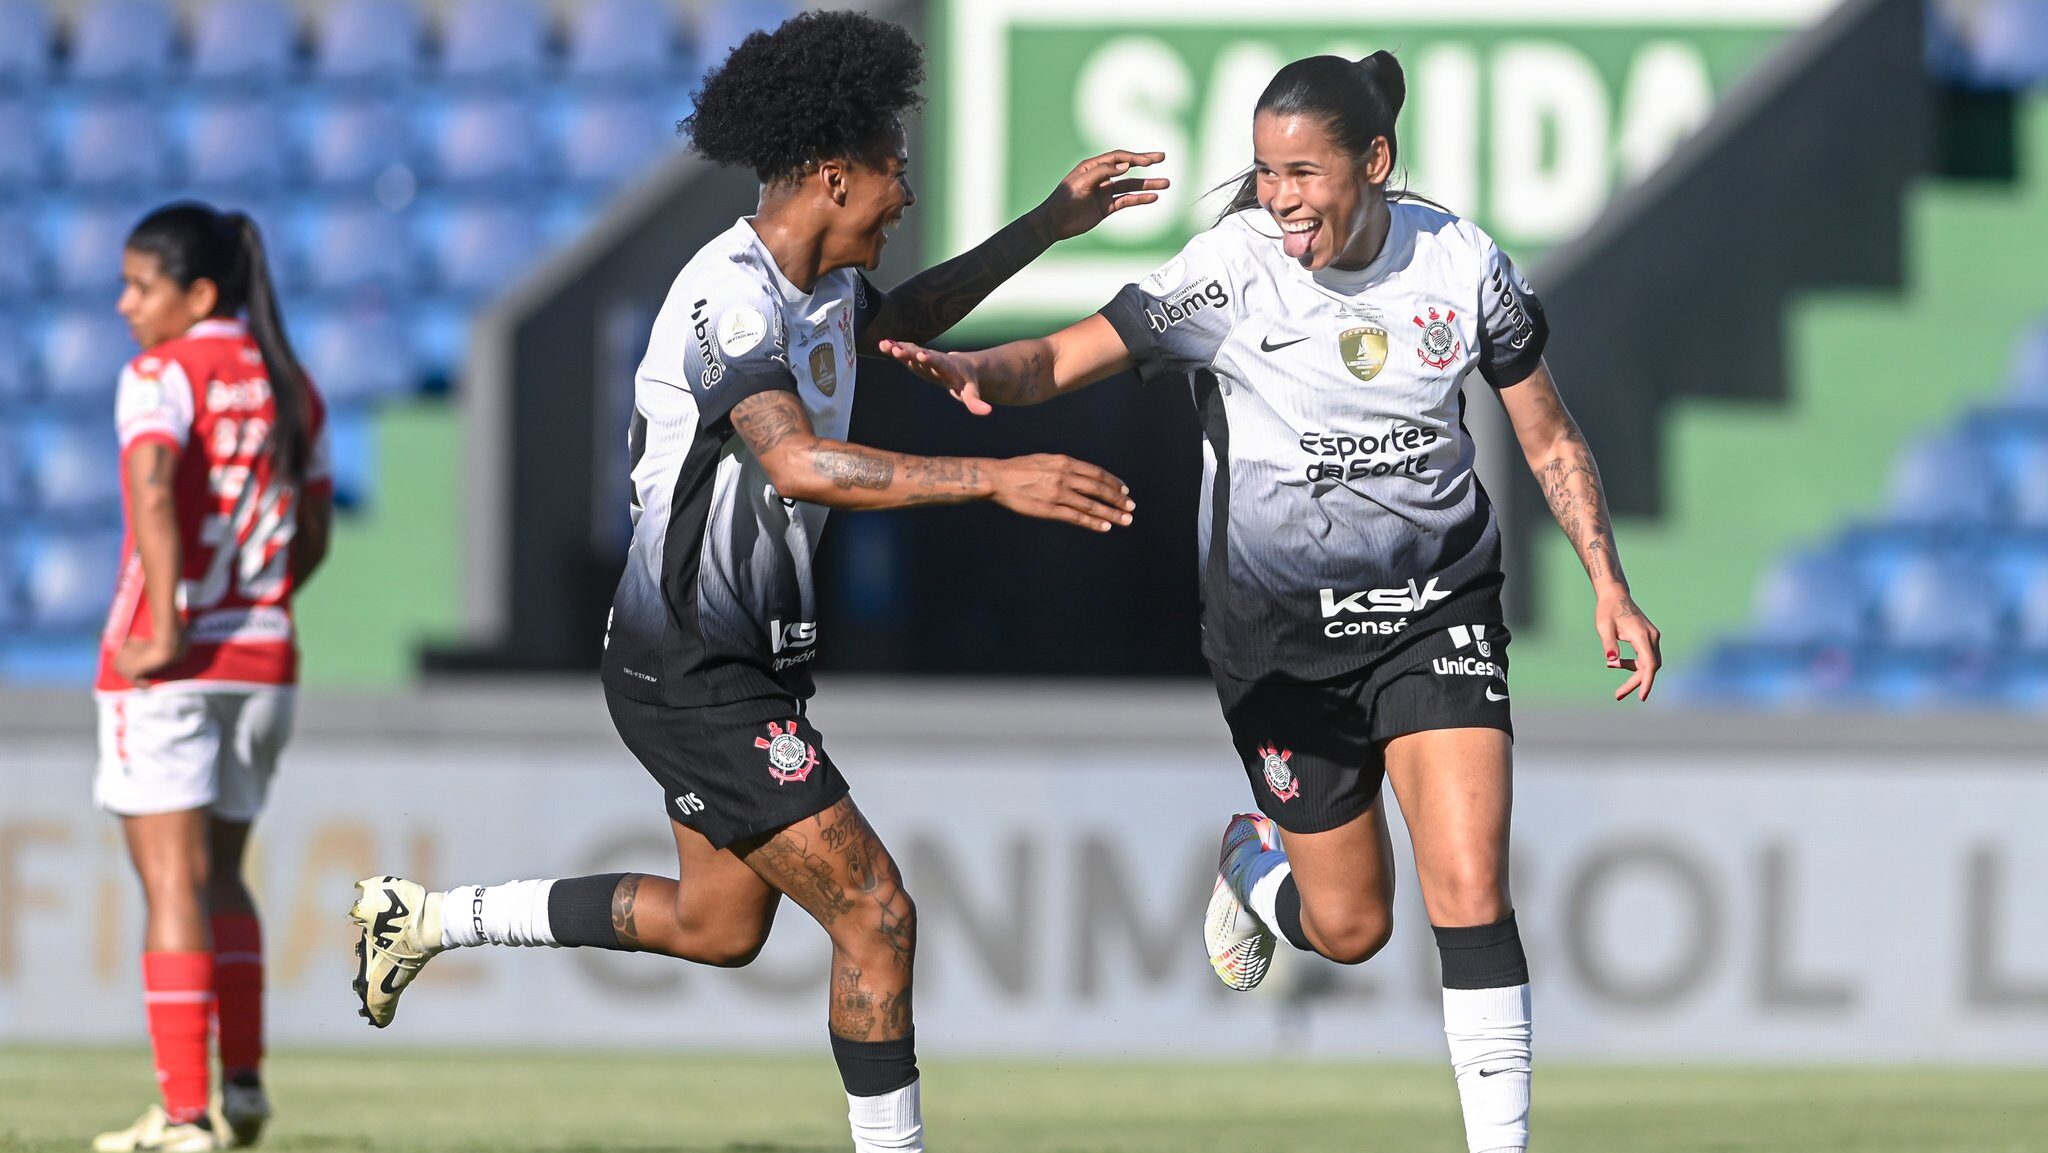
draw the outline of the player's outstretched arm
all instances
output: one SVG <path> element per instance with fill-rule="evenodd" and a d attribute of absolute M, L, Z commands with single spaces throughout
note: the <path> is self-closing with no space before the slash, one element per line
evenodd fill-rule
<path fill-rule="evenodd" d="M 882 350 L 919 376 L 948 389 L 966 408 L 980 416 L 990 413 L 992 404 L 1033 405 L 1070 393 L 1132 366 L 1133 361 L 1122 337 L 1103 315 L 1097 314 L 1047 337 L 1022 340 L 975 352 L 943 352 L 900 341 L 884 342 Z"/>
<path fill-rule="evenodd" d="M 890 291 L 864 330 L 861 354 L 873 355 L 884 339 L 926 343 L 947 332 L 992 292 L 1058 241 L 1081 235 L 1117 211 L 1156 201 L 1169 180 L 1126 176 L 1131 170 L 1162 162 L 1165 153 L 1116 150 L 1085 160 L 1065 177 L 1046 200 L 973 249 L 921 273 Z"/>
<path fill-rule="evenodd" d="M 1633 600 L 1622 566 L 1597 465 L 1580 429 L 1564 405 L 1545 363 L 1539 362 L 1534 372 L 1522 381 L 1499 390 L 1499 396 L 1552 513 L 1579 555 L 1596 592 L 1596 624 L 1608 667 L 1628 670 L 1631 674 L 1615 693 L 1616 701 L 1634 693 L 1646 701 L 1661 663 L 1660 633 Z M 1617 642 L 1627 641 L 1636 656 L 1623 658 Z"/>
<path fill-rule="evenodd" d="M 817 436 L 796 394 L 773 389 L 746 398 L 731 410 L 734 427 L 762 464 L 777 492 L 785 498 L 846 509 L 882 509 L 989 499 L 1025 516 L 1061 521 L 1101 532 L 1132 522 L 1135 507 L 1124 484 L 1104 469 L 1062 456 L 1045 454 L 1006 459 L 916 456 L 879 450 Z"/>

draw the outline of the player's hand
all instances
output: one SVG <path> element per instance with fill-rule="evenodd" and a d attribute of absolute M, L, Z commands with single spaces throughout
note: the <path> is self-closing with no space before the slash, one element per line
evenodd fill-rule
<path fill-rule="evenodd" d="M 1158 192 L 1171 186 L 1167 179 L 1126 177 L 1129 170 L 1164 162 L 1164 152 L 1133 152 L 1118 149 L 1084 161 L 1071 171 L 1037 209 L 1056 241 L 1084 234 L 1114 213 L 1130 207 L 1156 202 Z"/>
<path fill-rule="evenodd" d="M 171 666 L 185 655 L 186 645 L 182 635 L 174 635 L 166 638 L 132 639 L 123 644 L 113 657 L 113 668 L 118 675 L 138 687 L 146 687 L 156 674 Z"/>
<path fill-rule="evenodd" d="M 1135 504 L 1129 497 L 1128 487 L 1115 476 L 1096 466 L 1060 455 L 1042 454 L 995 461 L 993 499 L 1006 508 L 1025 516 L 1061 521 L 1102 533 L 1132 523 Z"/>
<path fill-rule="evenodd" d="M 1632 675 L 1615 691 L 1615 700 L 1619 701 L 1636 692 L 1640 701 L 1647 701 L 1657 672 L 1661 665 L 1660 633 L 1635 603 L 1626 588 L 1614 588 L 1601 591 L 1596 604 L 1596 624 L 1602 643 L 1607 667 L 1628 671 Z M 1620 642 L 1626 642 L 1634 654 L 1633 658 L 1621 656 Z"/>
<path fill-rule="evenodd" d="M 947 389 L 963 406 L 976 415 L 989 415 L 994 409 L 981 396 L 977 377 L 972 363 L 963 355 L 928 349 L 908 342 L 885 340 L 878 343 L 879 349 L 920 377 Z"/>

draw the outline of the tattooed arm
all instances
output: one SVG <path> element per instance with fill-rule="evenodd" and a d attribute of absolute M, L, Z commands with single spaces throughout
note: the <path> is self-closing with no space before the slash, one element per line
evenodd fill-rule
<path fill-rule="evenodd" d="M 1636 605 L 1623 572 L 1599 471 L 1584 437 L 1562 401 L 1546 365 L 1539 361 L 1535 371 L 1522 381 L 1499 390 L 1499 395 L 1552 514 L 1572 543 L 1592 583 L 1596 596 L 1596 624 L 1607 665 L 1632 673 L 1615 694 L 1618 701 L 1634 692 L 1646 701 L 1661 661 L 1659 632 Z M 1633 659 L 1623 657 L 1618 646 L 1626 640 L 1635 654 Z"/>
<path fill-rule="evenodd" d="M 839 508 L 877 509 L 989 499 L 1023 515 L 1065 522 L 1100 531 L 1131 522 L 1134 508 L 1125 485 L 1106 471 L 1063 456 L 1039 455 L 1008 459 L 928 457 L 883 451 L 817 436 L 796 394 L 777 389 L 751 395 L 732 408 L 731 420 L 782 497 Z"/>
<path fill-rule="evenodd" d="M 1081 162 L 1043 202 L 973 249 L 917 275 L 890 291 L 861 335 L 860 350 L 863 355 L 877 355 L 882 340 L 927 343 L 949 330 L 993 291 L 1060 240 L 1080 235 L 1119 210 L 1156 201 L 1158 191 L 1169 186 L 1167 179 L 1122 178 L 1131 169 L 1164 161 L 1164 153 L 1137 153 L 1117 150 Z"/>
<path fill-rule="evenodd" d="M 185 652 L 184 627 L 177 608 L 177 594 L 182 572 L 181 539 L 176 518 L 174 485 L 180 450 L 166 441 L 152 438 L 136 442 L 123 456 L 128 519 L 140 558 L 152 635 L 147 639 L 129 639 L 114 656 L 115 672 L 140 686 L 151 676 L 176 662 Z"/>

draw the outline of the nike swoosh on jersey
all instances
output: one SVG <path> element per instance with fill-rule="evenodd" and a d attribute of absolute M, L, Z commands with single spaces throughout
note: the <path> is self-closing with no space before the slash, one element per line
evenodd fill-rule
<path fill-rule="evenodd" d="M 1271 342 L 1270 336 L 1261 339 L 1260 348 L 1262 352 L 1271 353 L 1311 339 L 1310 337 L 1304 337 L 1276 344 Z"/>

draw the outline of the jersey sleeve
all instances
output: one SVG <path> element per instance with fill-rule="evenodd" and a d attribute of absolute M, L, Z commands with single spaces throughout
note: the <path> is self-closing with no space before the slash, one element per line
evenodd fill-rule
<path fill-rule="evenodd" d="M 1488 238 L 1482 238 L 1485 261 L 1485 282 L 1482 287 L 1481 343 L 1477 367 L 1495 389 L 1518 384 L 1536 370 L 1550 333 L 1542 304 L 1510 259 Z"/>
<path fill-rule="evenodd" d="M 1143 381 L 1179 375 L 1210 366 L 1236 320 L 1236 304 L 1239 292 L 1214 231 L 1196 236 L 1178 255 L 1141 281 L 1127 285 L 1100 311 L 1121 337 Z"/>
<path fill-rule="evenodd" d="M 175 360 L 145 355 L 128 362 L 122 371 L 116 393 L 116 423 L 120 447 L 124 452 L 138 441 L 153 439 L 166 441 L 180 448 L 186 444 L 195 416 L 191 385 L 183 369 Z"/>
<path fill-rule="evenodd" d="M 856 350 L 864 350 L 873 346 L 868 331 L 869 324 L 881 311 L 888 296 L 857 270 L 854 271 L 853 318 L 854 346 Z"/>
<path fill-rule="evenodd" d="M 727 290 L 693 300 L 682 323 L 681 379 L 665 381 L 690 393 L 698 405 L 700 426 L 708 428 L 726 418 L 734 407 L 751 395 L 774 390 L 796 392 L 798 385 L 787 356 L 788 337 L 782 315 L 766 289 L 732 284 Z"/>

